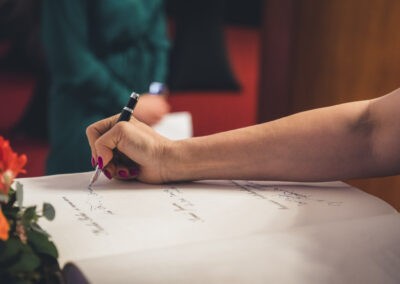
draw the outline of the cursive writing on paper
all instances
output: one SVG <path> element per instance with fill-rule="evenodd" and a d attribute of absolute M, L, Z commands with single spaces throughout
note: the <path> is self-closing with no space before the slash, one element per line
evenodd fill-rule
<path fill-rule="evenodd" d="M 186 217 L 189 221 L 196 222 L 204 222 L 204 220 L 198 216 L 195 211 L 195 206 L 193 203 L 183 196 L 183 193 L 178 188 L 174 186 L 171 186 L 163 190 L 172 200 L 172 206 L 174 211 L 179 213 Z"/>
<path fill-rule="evenodd" d="M 83 223 L 88 227 L 89 227 L 92 233 L 96 235 L 98 235 L 106 233 L 106 232 L 103 227 L 101 227 L 98 223 L 85 213 L 69 199 L 63 195 L 62 199 L 70 205 L 75 212 L 75 217 L 76 215 L 77 220 Z"/>

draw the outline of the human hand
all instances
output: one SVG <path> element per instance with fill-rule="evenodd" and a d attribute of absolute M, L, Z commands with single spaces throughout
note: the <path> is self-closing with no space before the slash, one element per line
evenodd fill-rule
<path fill-rule="evenodd" d="M 168 149 L 174 142 L 156 133 L 152 128 L 132 117 L 129 122 L 121 121 L 117 123 L 118 115 L 116 115 L 97 122 L 91 125 L 86 129 L 86 133 L 92 153 L 92 158 L 99 167 L 108 178 L 131 179 L 136 178 L 141 181 L 149 183 L 162 183 L 168 181 L 164 170 L 166 165 L 168 165 Z M 115 159 L 113 159 L 113 150 L 116 149 L 134 162 L 134 165 L 129 166 L 120 163 Z"/>
<path fill-rule="evenodd" d="M 144 94 L 140 96 L 140 99 L 136 108 L 133 113 L 133 116 L 144 123 L 151 126 L 155 124 L 160 121 L 163 117 L 165 115 L 170 112 L 170 106 L 167 101 L 165 96 L 160 95 L 148 94 Z"/>

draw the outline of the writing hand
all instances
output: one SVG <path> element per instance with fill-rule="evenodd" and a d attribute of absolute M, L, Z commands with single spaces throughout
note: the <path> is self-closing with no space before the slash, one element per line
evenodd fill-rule
<path fill-rule="evenodd" d="M 129 179 L 136 178 L 144 182 L 153 183 L 161 183 L 169 181 L 164 172 L 170 158 L 166 157 L 172 152 L 167 149 L 172 146 L 173 142 L 155 132 L 152 128 L 132 117 L 129 122 L 121 121 L 117 123 L 118 115 L 96 122 L 87 128 L 86 133 L 92 153 L 92 157 L 99 162 L 99 167 L 102 168 L 104 174 L 109 178 L 113 177 L 123 179 Z M 135 163 L 128 165 L 114 158 L 115 148 Z"/>

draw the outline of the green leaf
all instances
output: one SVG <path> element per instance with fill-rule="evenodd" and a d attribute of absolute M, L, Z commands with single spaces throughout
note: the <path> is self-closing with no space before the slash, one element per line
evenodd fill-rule
<path fill-rule="evenodd" d="M 13 237 L 8 239 L 5 243 L 6 246 L 4 251 L 0 254 L 0 270 L 2 274 L 6 273 L 13 274 L 31 272 L 35 270 L 40 264 L 40 259 L 37 257 L 29 246 L 24 244 L 17 238 Z"/>
<path fill-rule="evenodd" d="M 50 204 L 48 203 L 44 203 L 43 206 L 43 215 L 47 220 L 52 221 L 55 217 L 55 211 L 54 207 Z"/>
<path fill-rule="evenodd" d="M 23 214 L 22 219 L 23 224 L 26 226 L 31 223 L 31 222 L 36 216 L 36 206 L 31 206 L 26 209 Z"/>
<path fill-rule="evenodd" d="M 28 237 L 28 242 L 32 247 L 35 252 L 38 253 L 49 255 L 57 259 L 58 257 L 58 252 L 53 242 L 51 242 L 47 236 L 38 232 L 34 230 L 30 230 L 26 232 Z"/>
<path fill-rule="evenodd" d="M 20 273 L 33 272 L 37 268 L 40 266 L 40 258 L 34 254 L 34 252 L 27 246 L 25 246 L 25 249 L 21 252 L 20 252 L 18 261 L 13 265 L 7 269 L 8 271 L 9 272 L 14 274 L 16 273 Z"/>
<path fill-rule="evenodd" d="M 18 216 L 19 208 L 15 207 L 10 207 L 6 206 L 3 208 L 3 212 L 9 222 L 12 220 L 16 220 Z"/>
<path fill-rule="evenodd" d="M 10 207 L 14 205 L 14 203 L 16 200 L 16 195 L 15 190 L 12 189 L 14 188 L 10 188 L 9 193 L 8 191 L 9 199 L 7 205 L 8 206 Z"/>
<path fill-rule="evenodd" d="M 45 231 L 36 223 L 32 223 L 30 227 L 31 227 L 31 229 L 35 231 L 48 237 L 50 237 L 50 235 Z"/>
<path fill-rule="evenodd" d="M 0 260 L 1 262 L 1 257 L 4 252 L 5 252 L 6 248 L 6 241 L 0 240 Z"/>
<path fill-rule="evenodd" d="M 17 206 L 20 208 L 22 208 L 23 204 L 23 186 L 20 182 L 16 182 L 16 196 Z"/>
<path fill-rule="evenodd" d="M 19 239 L 10 237 L 7 241 L 2 241 L 1 243 L 0 262 L 0 267 L 2 267 L 11 262 L 13 261 L 11 260 L 17 258 L 19 252 L 22 248 L 23 244 L 21 243 Z"/>

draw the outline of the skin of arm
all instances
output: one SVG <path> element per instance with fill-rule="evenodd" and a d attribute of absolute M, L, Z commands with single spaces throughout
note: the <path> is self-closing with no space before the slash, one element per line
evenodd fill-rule
<path fill-rule="evenodd" d="M 161 95 L 147 94 L 142 94 L 139 103 L 140 107 L 136 108 L 133 114 L 139 120 L 144 123 L 148 125 L 153 125 L 160 121 L 163 117 L 165 115 L 170 112 L 170 106 L 165 96 Z"/>
<path fill-rule="evenodd" d="M 112 176 L 117 177 L 120 170 L 129 170 L 120 165 L 109 163 L 112 157 L 111 149 L 116 147 L 141 166 L 137 178 L 143 182 L 156 183 L 175 181 L 210 179 L 236 179 L 304 181 L 324 181 L 363 177 L 381 176 L 397 174 L 400 170 L 400 114 L 398 110 L 400 106 L 400 88 L 387 95 L 370 100 L 347 103 L 303 112 L 270 122 L 216 134 L 177 141 L 171 141 L 157 134 L 151 129 L 134 119 L 114 125 L 116 118 L 111 118 L 95 123 L 86 130 L 93 156 L 104 160 L 105 169 L 110 172 Z"/>

